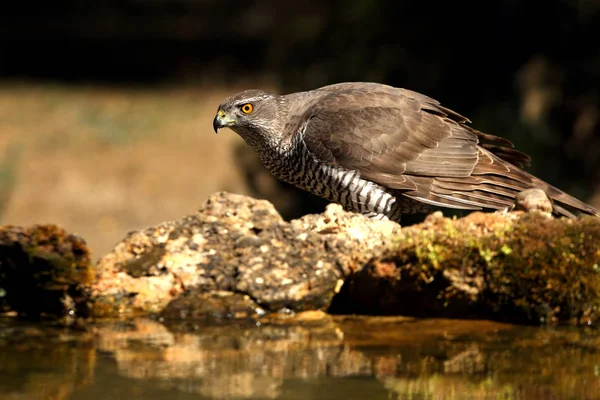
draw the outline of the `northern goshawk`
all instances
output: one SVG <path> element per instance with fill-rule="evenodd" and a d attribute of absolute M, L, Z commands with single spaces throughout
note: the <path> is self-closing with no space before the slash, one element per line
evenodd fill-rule
<path fill-rule="evenodd" d="M 386 218 L 400 222 L 401 214 L 430 211 L 432 206 L 469 210 L 511 208 L 518 193 L 529 188 L 541 188 L 552 200 L 554 214 L 572 217 L 579 213 L 600 215 L 597 210 L 521 169 L 530 164 L 530 157 L 514 148 L 511 141 L 472 129 L 467 118 L 441 105 L 438 101 L 413 91 L 376 83 L 349 82 L 326 86 L 313 90 L 283 95 L 273 94 L 258 90 L 246 90 L 224 100 L 219 106 L 213 125 L 215 132 L 220 128 L 229 127 L 243 138 L 254 150 L 262 162 L 277 178 L 333 202 L 339 203 L 346 209 L 364 214 L 371 218 Z"/>

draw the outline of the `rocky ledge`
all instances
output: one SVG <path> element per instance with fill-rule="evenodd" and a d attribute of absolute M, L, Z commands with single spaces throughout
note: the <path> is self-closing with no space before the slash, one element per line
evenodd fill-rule
<path fill-rule="evenodd" d="M 400 315 L 423 317 L 481 318 L 520 323 L 592 325 L 597 322 L 600 306 L 600 218 L 554 219 L 541 207 L 533 207 L 524 212 L 518 204 L 515 211 L 490 213 L 474 212 L 462 218 L 446 218 L 439 212 L 430 215 L 423 223 L 402 228 L 394 222 L 370 220 L 331 203 L 323 214 L 309 215 L 285 222 L 269 202 L 227 193 L 216 193 L 196 213 L 130 234 L 92 266 L 84 240 L 51 226 L 0 228 L 0 306 L 25 315 L 75 315 L 87 318 L 107 318 L 152 315 L 171 320 L 186 318 L 218 320 L 260 318 L 265 314 L 320 310 L 334 314 Z"/>

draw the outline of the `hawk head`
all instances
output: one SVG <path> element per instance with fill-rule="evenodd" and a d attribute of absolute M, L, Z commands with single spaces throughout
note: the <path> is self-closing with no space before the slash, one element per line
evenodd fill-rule
<path fill-rule="evenodd" d="M 220 128 L 228 127 L 238 134 L 247 142 L 253 146 L 265 147 L 267 145 L 277 143 L 283 133 L 285 125 L 283 122 L 287 114 L 286 108 L 287 102 L 284 97 L 258 90 L 251 89 L 241 92 L 227 98 L 219 105 L 217 113 L 213 121 L 213 127 L 216 134 Z"/>

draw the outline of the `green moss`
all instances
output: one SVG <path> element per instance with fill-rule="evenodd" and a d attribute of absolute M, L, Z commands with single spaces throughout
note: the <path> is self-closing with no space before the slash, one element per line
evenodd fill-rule
<path fill-rule="evenodd" d="M 517 218 L 494 214 L 475 213 L 458 220 L 443 219 L 431 221 L 417 226 L 405 228 L 388 257 L 399 267 L 403 276 L 413 276 L 420 288 L 437 280 L 439 289 L 436 296 L 447 304 L 457 298 L 464 299 L 465 288 L 457 289 L 452 283 L 443 283 L 449 276 L 462 280 L 460 284 L 478 292 L 473 301 L 472 307 L 502 314 L 510 319 L 555 323 L 591 324 L 597 321 L 600 305 L 600 277 L 598 273 L 600 262 L 600 218 L 590 216 L 572 220 L 566 219 L 553 219 L 537 213 L 524 214 Z M 477 277 L 484 284 L 477 287 L 475 283 Z"/>
<path fill-rule="evenodd" d="M 531 214 L 520 219 L 515 226 L 515 231 L 505 240 L 514 251 L 495 261 L 496 273 L 490 274 L 490 291 L 501 294 L 505 301 L 512 301 L 528 315 L 534 318 L 550 318 L 553 322 L 566 321 L 577 323 L 595 322 L 600 301 L 600 280 L 594 267 L 600 259 L 600 219 L 592 217 L 585 217 L 575 221 L 548 219 Z"/>
<path fill-rule="evenodd" d="M 91 264 L 91 255 L 84 240 L 54 225 L 35 225 L 28 228 L 7 226 L 0 229 L 0 286 L 5 289 L 5 306 L 26 315 L 59 314 L 65 315 L 71 312 L 84 312 L 83 292 L 86 284 L 90 283 L 94 276 Z"/>
<path fill-rule="evenodd" d="M 429 269 L 430 266 L 434 269 L 439 269 L 440 263 L 444 261 L 444 258 L 442 253 L 442 249 L 436 242 L 435 232 L 425 230 L 421 232 L 416 242 L 420 244 L 415 249 L 416 255 L 423 269 Z"/>

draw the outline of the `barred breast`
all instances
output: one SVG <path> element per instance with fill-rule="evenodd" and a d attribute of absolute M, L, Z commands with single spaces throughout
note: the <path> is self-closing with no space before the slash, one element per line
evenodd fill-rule
<path fill-rule="evenodd" d="M 273 152 L 269 152 L 267 157 L 260 157 L 263 163 L 275 177 L 281 180 L 329 201 L 340 204 L 344 209 L 362 214 L 372 219 L 388 219 L 399 222 L 402 214 L 426 211 L 430 208 L 423 204 L 404 197 L 399 198 L 397 193 L 373 182 L 361 178 L 359 172 L 329 165 L 321 162 L 311 155 L 302 141 L 296 141 L 290 149 L 278 149 L 275 156 Z"/>

